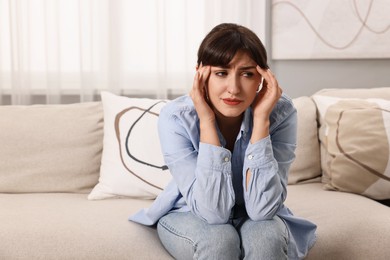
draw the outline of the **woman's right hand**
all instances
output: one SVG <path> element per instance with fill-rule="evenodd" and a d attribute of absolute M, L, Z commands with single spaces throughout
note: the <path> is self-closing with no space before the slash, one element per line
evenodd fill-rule
<path fill-rule="evenodd" d="M 193 85 L 190 93 L 190 97 L 192 98 L 195 108 L 201 122 L 202 123 L 213 123 L 214 125 L 215 119 L 215 115 L 213 111 L 210 106 L 208 99 L 206 86 L 208 79 L 210 75 L 210 66 L 204 66 L 201 64 L 197 69 L 194 79 Z"/>
<path fill-rule="evenodd" d="M 215 118 L 215 114 L 210 105 L 210 101 L 208 99 L 207 88 L 206 84 L 210 75 L 210 66 L 201 66 L 197 70 L 194 80 L 193 86 L 190 95 L 192 99 L 197 113 L 199 118 L 200 124 L 200 141 L 204 143 L 221 146 L 216 128 Z"/>

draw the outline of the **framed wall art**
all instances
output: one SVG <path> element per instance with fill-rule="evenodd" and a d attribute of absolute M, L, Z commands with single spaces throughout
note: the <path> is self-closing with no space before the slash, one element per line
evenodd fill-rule
<path fill-rule="evenodd" d="M 271 9 L 272 21 L 271 40 L 272 38 L 272 58 L 277 60 L 290 59 L 365 59 L 390 58 L 390 1 L 386 0 L 297 0 L 290 1 L 273 0 Z"/>

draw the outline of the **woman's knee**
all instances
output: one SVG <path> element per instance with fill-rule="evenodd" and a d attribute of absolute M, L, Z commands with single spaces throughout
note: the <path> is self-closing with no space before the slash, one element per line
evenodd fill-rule
<path fill-rule="evenodd" d="M 209 229 L 203 236 L 202 240 L 198 241 L 196 251 L 196 255 L 199 256 L 199 259 L 202 259 L 201 255 L 204 256 L 204 259 L 239 259 L 241 254 L 240 238 L 238 233 L 234 227 L 228 223 L 224 225 L 210 225 Z"/>
<path fill-rule="evenodd" d="M 284 222 L 279 217 L 275 217 L 275 218 L 271 220 L 259 221 L 253 221 L 249 220 L 244 223 L 240 230 L 242 245 L 244 254 L 246 259 L 287 259 L 288 237 L 288 231 L 286 226 Z"/>
<path fill-rule="evenodd" d="M 239 259 L 241 251 L 240 246 L 240 238 L 237 232 L 233 226 L 228 224 L 222 225 L 211 225 L 198 218 L 190 213 L 172 213 L 160 219 L 157 228 L 160 239 L 164 246 L 172 256 L 178 259 Z"/>

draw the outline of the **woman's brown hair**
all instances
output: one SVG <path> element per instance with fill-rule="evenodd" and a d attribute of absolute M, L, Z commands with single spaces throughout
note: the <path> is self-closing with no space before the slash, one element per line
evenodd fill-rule
<path fill-rule="evenodd" d="M 213 28 L 206 36 L 203 40 L 198 51 L 198 65 L 203 64 L 203 65 L 220 66 L 227 66 L 233 58 L 237 51 L 241 50 L 247 52 L 252 59 L 263 69 L 268 69 L 266 51 L 261 41 L 255 33 L 246 27 L 240 25 L 229 23 L 222 23 Z"/>

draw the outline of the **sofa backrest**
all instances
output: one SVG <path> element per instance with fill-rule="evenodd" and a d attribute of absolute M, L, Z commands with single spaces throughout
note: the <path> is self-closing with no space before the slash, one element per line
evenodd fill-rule
<path fill-rule="evenodd" d="M 4 106 L 0 106 L 0 193 L 57 192 L 66 192 L 89 193 L 98 182 L 103 144 L 103 110 L 101 102 L 92 102 L 63 105 Z M 293 184 L 317 179 L 321 175 L 320 152 L 317 130 L 316 108 L 314 103 L 310 97 L 300 97 L 293 100 L 298 113 L 298 128 L 296 158 L 291 167 L 288 183 Z"/>
<path fill-rule="evenodd" d="M 335 88 L 323 89 L 315 93 L 314 95 L 318 95 L 334 97 L 347 98 L 360 98 L 364 99 L 369 98 L 380 98 L 390 100 L 390 92 L 388 87 L 383 87 L 385 88 L 372 88 L 350 89 L 339 89 Z"/>
<path fill-rule="evenodd" d="M 295 152 L 296 158 L 291 166 L 288 178 L 288 184 L 294 184 L 311 181 L 318 181 L 321 174 L 320 151 L 318 136 L 318 131 L 316 113 L 316 107 L 313 101 L 310 97 L 304 96 L 292 100 L 297 110 L 297 119 L 298 123 L 297 130 L 297 147 Z"/>
<path fill-rule="evenodd" d="M 102 106 L 100 102 L 85 103 L 62 105 L 5 106 L 0 106 L 0 193 L 54 192 L 77 192 L 86 193 L 90 191 L 98 181 L 101 157 L 103 134 L 103 117 Z"/>

